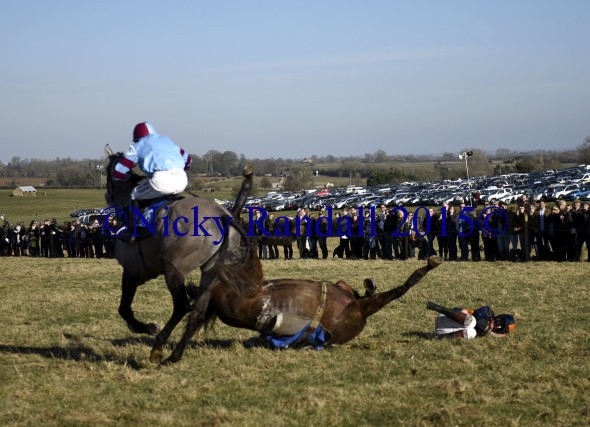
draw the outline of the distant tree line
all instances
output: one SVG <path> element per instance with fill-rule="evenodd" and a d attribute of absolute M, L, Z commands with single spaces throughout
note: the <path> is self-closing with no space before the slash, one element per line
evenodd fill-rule
<path fill-rule="evenodd" d="M 299 159 L 270 158 L 264 159 L 247 159 L 244 155 L 229 151 L 211 150 L 201 156 L 192 153 L 193 162 L 188 172 L 190 176 L 240 176 L 246 163 L 250 163 L 258 175 L 266 176 L 282 176 L 285 188 L 293 190 L 305 188 L 312 182 L 314 173 L 330 177 L 348 177 L 352 183 L 365 179 L 372 185 L 384 183 L 397 183 L 408 180 L 454 179 L 465 176 L 465 169 L 457 157 L 458 153 L 447 153 L 428 155 L 389 155 L 382 150 L 360 156 L 319 156 L 313 155 L 303 161 Z M 468 158 L 469 174 L 473 176 L 554 169 L 560 169 L 562 164 L 581 163 L 590 164 L 590 136 L 574 150 L 566 151 L 542 151 L 518 152 L 504 148 L 496 150 L 495 154 L 489 154 L 480 149 L 466 148 L 474 154 Z M 14 182 L 29 178 L 46 178 L 45 184 L 49 186 L 70 187 L 99 187 L 104 180 L 104 159 L 90 159 L 76 160 L 69 158 L 57 158 L 53 160 L 29 159 L 14 157 L 6 164 L 0 162 L 0 178 L 13 178 Z M 417 163 L 432 164 L 432 168 L 418 168 L 404 165 Z"/>

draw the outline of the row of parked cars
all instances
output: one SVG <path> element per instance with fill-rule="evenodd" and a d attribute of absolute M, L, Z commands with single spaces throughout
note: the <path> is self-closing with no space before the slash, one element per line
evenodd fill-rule
<path fill-rule="evenodd" d="M 262 207 L 269 211 L 292 211 L 302 207 L 314 210 L 320 210 L 328 208 L 341 209 L 345 207 L 363 207 L 384 205 L 391 207 L 402 205 L 407 206 L 439 206 L 445 203 L 458 205 L 463 202 L 472 205 L 500 201 L 513 205 L 525 193 L 530 199 L 551 201 L 558 200 L 590 200 L 590 166 L 582 165 L 578 167 L 555 171 L 513 174 L 489 177 L 474 177 L 469 180 L 465 179 L 425 182 L 405 182 L 398 185 L 382 185 L 370 187 L 349 186 L 345 188 L 326 188 L 298 193 L 282 192 L 272 192 L 263 197 L 249 197 L 245 207 Z M 91 208 L 73 212 L 70 216 L 79 218 L 81 222 L 87 224 L 100 217 L 102 208 Z M 229 206 L 232 202 L 225 202 Z"/>
<path fill-rule="evenodd" d="M 345 207 L 376 206 L 384 204 L 390 207 L 401 205 L 408 206 L 439 206 L 444 203 L 455 204 L 465 203 L 482 204 L 487 201 L 492 203 L 498 201 L 513 204 L 525 193 L 529 199 L 550 201 L 559 200 L 590 200 L 590 166 L 582 165 L 577 167 L 556 171 L 511 174 L 491 177 L 477 177 L 452 181 L 418 182 L 407 182 L 397 185 L 382 185 L 374 187 L 353 187 L 324 189 L 299 193 L 270 193 L 264 197 L 250 198 L 246 205 L 263 207 L 268 211 L 296 210 L 301 207 L 317 210 L 328 208 L 341 209 Z"/>

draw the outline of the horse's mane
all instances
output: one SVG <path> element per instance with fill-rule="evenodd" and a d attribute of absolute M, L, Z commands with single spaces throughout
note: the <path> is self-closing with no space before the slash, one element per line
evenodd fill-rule
<path fill-rule="evenodd" d="M 122 152 L 118 152 L 112 154 L 108 156 L 109 161 L 105 168 L 106 174 L 107 179 L 106 188 L 108 196 L 112 198 L 116 196 L 117 190 L 114 184 L 113 171 L 115 167 L 124 155 Z M 122 192 L 125 191 L 130 193 L 133 187 L 144 177 L 132 171 L 131 170 L 129 178 L 121 181 L 118 181 L 123 188 L 118 191 Z M 127 199 L 129 195 L 125 195 L 125 199 Z"/>
<path fill-rule="evenodd" d="M 113 193 L 112 184 L 112 173 L 115 166 L 117 162 L 116 161 L 122 157 L 122 154 L 123 153 L 119 152 L 112 155 L 108 156 L 109 161 L 105 169 L 107 180 L 106 178 L 107 184 L 107 191 L 108 195 Z"/>

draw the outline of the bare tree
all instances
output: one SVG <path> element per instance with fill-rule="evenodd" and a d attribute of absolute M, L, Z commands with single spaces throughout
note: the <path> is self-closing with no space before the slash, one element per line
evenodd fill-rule
<path fill-rule="evenodd" d="M 378 149 L 373 155 L 373 157 L 374 161 L 379 163 L 386 162 L 388 157 L 386 152 L 384 150 Z"/>
<path fill-rule="evenodd" d="M 579 145 L 577 151 L 578 153 L 578 161 L 583 164 L 590 164 L 590 136 L 588 136 L 580 146 Z"/>
<path fill-rule="evenodd" d="M 219 172 L 225 176 L 229 176 L 233 173 L 237 172 L 236 169 L 238 162 L 238 156 L 235 152 L 231 151 L 226 151 L 219 156 Z"/>
<path fill-rule="evenodd" d="M 512 155 L 513 157 L 513 153 L 510 149 L 504 148 L 500 148 L 496 150 L 496 158 L 500 159 L 505 160 L 511 159 Z"/>
<path fill-rule="evenodd" d="M 312 173 L 309 167 L 307 167 L 300 165 L 298 165 L 292 168 L 285 182 L 284 188 L 288 191 L 299 191 L 304 189 L 308 189 L 314 185 L 314 181 Z"/>

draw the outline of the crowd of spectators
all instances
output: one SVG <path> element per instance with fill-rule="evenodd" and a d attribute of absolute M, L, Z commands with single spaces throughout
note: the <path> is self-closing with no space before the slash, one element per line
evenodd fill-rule
<path fill-rule="evenodd" d="M 249 235 L 257 237 L 260 259 L 293 259 L 295 246 L 301 259 L 344 258 L 354 260 L 366 259 L 403 260 L 440 255 L 445 261 L 571 261 L 580 261 L 585 243 L 587 259 L 590 263 L 590 209 L 588 201 L 567 203 L 561 199 L 552 204 L 542 201 L 530 201 L 523 195 L 516 205 L 509 205 L 499 202 L 481 205 L 477 207 L 444 205 L 439 208 L 416 208 L 412 211 L 401 206 L 392 208 L 382 205 L 374 209 L 345 208 L 333 218 L 328 218 L 325 211 L 316 212 L 301 208 L 293 218 L 271 214 L 264 218 L 258 210 L 250 224 L 244 223 Z M 86 225 L 77 219 L 59 224 L 52 218 L 40 224 L 32 220 L 27 227 L 22 221 L 13 226 L 3 218 L 0 239 L 0 256 L 12 256 L 90 258 L 113 258 L 113 235 L 100 226 L 98 219 Z M 330 246 L 335 248 L 329 254 L 328 238 L 333 239 Z M 116 224 L 110 222 L 108 230 L 116 230 Z M 117 221 L 111 216 L 108 221 Z"/>
<path fill-rule="evenodd" d="M 56 258 L 68 257 L 73 258 L 113 258 L 113 236 L 109 233 L 104 233 L 97 219 L 89 224 L 83 224 L 77 219 L 60 224 L 54 219 L 47 219 L 39 225 L 34 219 L 27 227 L 23 220 L 11 226 L 8 220 L 3 219 L 0 234 L 0 256 L 22 256 Z"/>
<path fill-rule="evenodd" d="M 515 205 L 508 205 L 502 202 L 486 203 L 477 207 L 444 205 L 439 208 L 417 208 L 414 212 L 403 207 L 389 208 L 383 205 L 373 211 L 369 209 L 344 208 L 342 213 L 336 215 L 330 228 L 325 210 L 318 213 L 304 209 L 299 209 L 296 216 L 287 220 L 283 217 L 277 222 L 272 213 L 262 221 L 260 211 L 256 213 L 250 232 L 259 237 L 259 256 L 264 259 L 277 259 L 281 257 L 279 246 L 283 247 L 284 259 L 293 259 L 293 244 L 298 248 L 300 258 L 329 258 L 325 235 L 337 236 L 338 244 L 332 252 L 332 258 L 403 260 L 439 255 L 448 261 L 512 261 L 516 262 L 537 261 L 580 261 L 585 243 L 588 262 L 590 262 L 590 216 L 589 203 L 557 201 L 552 206 L 544 201 L 529 201 L 524 194 Z"/>

